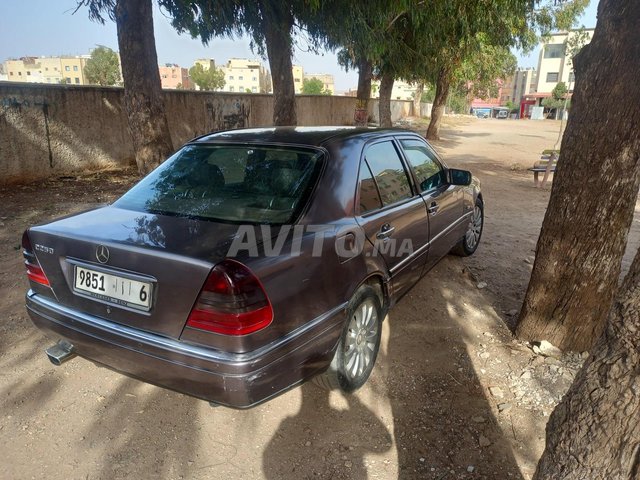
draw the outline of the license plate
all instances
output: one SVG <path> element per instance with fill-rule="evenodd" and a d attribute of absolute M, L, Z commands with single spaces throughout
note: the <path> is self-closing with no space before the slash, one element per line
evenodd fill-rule
<path fill-rule="evenodd" d="M 148 282 L 143 282 L 115 275 L 76 266 L 75 271 L 74 289 L 90 296 L 116 304 L 146 310 L 150 309 L 152 294 L 152 284 Z"/>

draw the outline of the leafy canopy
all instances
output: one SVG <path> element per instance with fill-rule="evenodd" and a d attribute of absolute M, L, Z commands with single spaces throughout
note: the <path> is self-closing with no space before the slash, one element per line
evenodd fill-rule
<path fill-rule="evenodd" d="M 485 99 L 494 98 L 499 94 L 500 81 L 514 74 L 517 66 L 517 59 L 511 52 L 509 48 L 494 46 L 480 40 L 476 51 L 464 58 L 460 66 L 455 72 L 455 78 L 457 90 L 464 94 L 468 99 L 479 98 Z"/>
<path fill-rule="evenodd" d="M 302 93 L 308 95 L 327 95 L 331 93 L 324 89 L 324 83 L 319 79 L 314 77 L 309 79 L 305 78 L 303 81 L 302 89 Z"/>
<path fill-rule="evenodd" d="M 113 86 L 121 83 L 121 76 L 118 55 L 110 48 L 103 46 L 99 46 L 92 51 L 90 60 L 88 60 L 84 69 L 84 73 L 89 83 L 104 86 Z"/>
<path fill-rule="evenodd" d="M 554 88 L 551 93 L 551 97 L 546 98 L 542 100 L 542 105 L 548 108 L 553 109 L 563 108 L 565 104 L 565 100 L 567 96 L 568 92 L 568 88 L 564 82 L 558 82 Z"/>
<path fill-rule="evenodd" d="M 207 91 L 214 91 L 223 88 L 225 84 L 224 71 L 214 67 L 206 69 L 205 70 L 201 64 L 198 63 L 189 69 L 189 74 L 194 83 L 202 90 Z"/>

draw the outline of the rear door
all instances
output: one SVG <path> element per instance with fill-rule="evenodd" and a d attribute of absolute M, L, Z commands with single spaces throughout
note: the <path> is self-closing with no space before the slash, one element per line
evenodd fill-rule
<path fill-rule="evenodd" d="M 428 245 L 429 230 L 425 204 L 415 187 L 403 163 L 396 143 L 391 138 L 366 145 L 360 167 L 358 196 L 359 214 L 357 218 L 358 222 L 364 229 L 368 240 L 374 247 L 371 255 L 380 255 L 384 260 L 392 277 L 394 293 L 400 295 L 408 289 L 419 279 L 426 260 L 426 249 Z"/>
<path fill-rule="evenodd" d="M 402 151 L 413 171 L 419 193 L 426 203 L 429 221 L 429 252 L 427 262 L 427 269 L 432 267 L 439 259 L 446 255 L 462 236 L 463 227 L 460 222 L 463 211 L 463 194 L 462 187 L 450 185 L 447 176 L 447 172 L 435 153 L 427 143 L 415 137 L 399 138 Z"/>

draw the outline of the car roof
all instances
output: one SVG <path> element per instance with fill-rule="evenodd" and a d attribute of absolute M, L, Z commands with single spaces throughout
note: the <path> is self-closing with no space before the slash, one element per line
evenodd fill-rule
<path fill-rule="evenodd" d="M 272 127 L 239 129 L 216 132 L 195 138 L 189 143 L 272 143 L 295 144 L 313 146 L 319 146 L 331 139 L 340 138 L 344 139 L 358 137 L 365 139 L 386 134 L 417 134 L 409 130 L 397 128 L 360 127 L 344 126 L 298 126 L 296 127 Z"/>

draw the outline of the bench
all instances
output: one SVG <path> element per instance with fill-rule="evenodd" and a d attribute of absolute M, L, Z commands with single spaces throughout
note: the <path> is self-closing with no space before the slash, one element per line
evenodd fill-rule
<path fill-rule="evenodd" d="M 527 170 L 534 173 L 534 183 L 536 187 L 541 188 L 546 184 L 548 178 L 550 173 L 555 173 L 558 157 L 552 154 L 552 155 L 541 155 L 541 161 L 535 162 L 533 167 Z M 539 182 L 539 174 L 544 172 L 544 176 L 541 182 Z"/>

